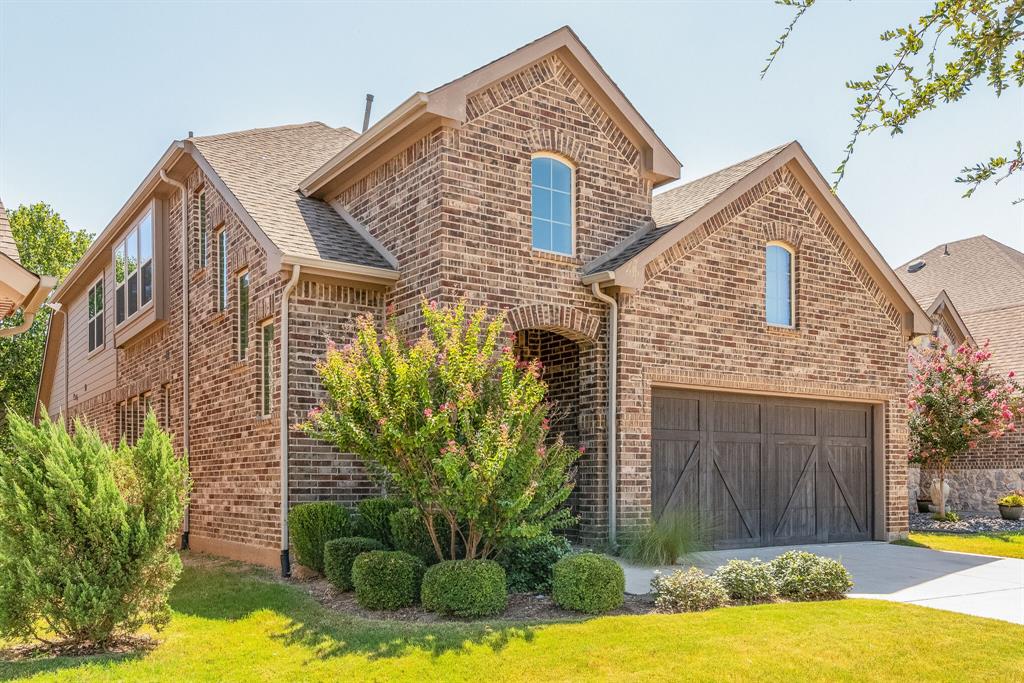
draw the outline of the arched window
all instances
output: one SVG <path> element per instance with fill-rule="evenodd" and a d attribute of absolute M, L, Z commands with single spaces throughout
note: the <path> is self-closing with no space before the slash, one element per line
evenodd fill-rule
<path fill-rule="evenodd" d="M 794 327 L 793 303 L 794 295 L 794 279 L 793 275 L 794 251 L 787 245 L 773 241 L 766 246 L 766 286 L 765 295 L 767 324 L 788 327 Z"/>
<path fill-rule="evenodd" d="M 549 154 L 539 153 L 532 158 L 532 244 L 534 249 L 568 255 L 572 255 L 574 247 L 573 231 L 573 201 L 574 169 L 564 161 Z"/>

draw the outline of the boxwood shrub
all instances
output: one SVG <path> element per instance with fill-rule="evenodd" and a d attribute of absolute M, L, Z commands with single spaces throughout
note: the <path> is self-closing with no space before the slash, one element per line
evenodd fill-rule
<path fill-rule="evenodd" d="M 376 550 L 384 550 L 385 546 L 376 538 L 356 537 L 345 537 L 329 541 L 325 544 L 324 553 L 324 574 L 329 582 L 337 589 L 341 591 L 348 591 L 353 589 L 351 573 L 353 562 L 359 554 Z"/>
<path fill-rule="evenodd" d="M 555 563 L 571 552 L 571 546 L 565 538 L 548 533 L 528 540 L 520 540 L 513 543 L 499 555 L 498 562 L 505 569 L 509 592 L 551 592 L 552 570 Z"/>
<path fill-rule="evenodd" d="M 621 606 L 624 600 L 625 577 L 622 568 L 613 560 L 607 556 L 590 553 L 565 556 L 553 566 L 552 595 L 555 603 L 567 609 L 594 614 L 605 612 Z"/>
<path fill-rule="evenodd" d="M 354 521 L 354 532 L 356 536 L 371 538 L 375 539 L 389 548 L 393 546 L 391 537 L 390 520 L 390 514 L 406 506 L 401 499 L 392 497 L 365 498 L 357 504 L 357 514 Z"/>
<path fill-rule="evenodd" d="M 650 585 L 655 597 L 655 605 L 661 611 L 670 613 L 683 612 L 704 611 L 725 605 L 729 598 L 727 591 L 714 576 L 709 576 L 697 567 L 691 567 L 685 570 L 678 570 L 667 576 L 656 574 Z"/>
<path fill-rule="evenodd" d="M 350 514 L 347 509 L 333 502 L 316 502 L 296 505 L 289 513 L 289 526 L 292 542 L 295 548 L 297 562 L 322 574 L 324 570 L 323 558 L 324 546 L 328 541 L 343 537 L 351 536 Z"/>
<path fill-rule="evenodd" d="M 808 552 L 795 550 L 782 553 L 770 563 L 772 572 L 778 584 L 780 596 L 794 600 L 825 600 L 842 598 L 853 585 L 849 572 L 840 562 Z"/>
<path fill-rule="evenodd" d="M 384 551 L 378 550 L 359 554 L 355 559 L 352 566 L 351 575 L 358 603 L 364 607 L 376 610 L 393 610 L 415 604 L 418 600 L 425 566 L 421 559 L 401 551 Z"/>
<path fill-rule="evenodd" d="M 779 595 L 778 583 L 770 565 L 756 558 L 749 560 L 742 560 L 734 559 L 721 566 L 715 571 L 714 576 L 721 584 L 727 592 L 732 600 L 744 604 L 749 604 L 774 601 Z"/>
<path fill-rule="evenodd" d="M 506 574 L 503 568 L 494 560 L 445 560 L 428 568 L 423 578 L 422 591 L 422 603 L 424 608 L 437 613 L 465 617 L 480 617 L 497 615 L 504 611 L 507 604 Z"/>

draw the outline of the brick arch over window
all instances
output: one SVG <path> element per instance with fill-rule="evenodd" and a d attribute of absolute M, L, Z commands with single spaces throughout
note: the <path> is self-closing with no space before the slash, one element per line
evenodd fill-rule
<path fill-rule="evenodd" d="M 579 343 L 592 344 L 596 342 L 600 327 L 601 318 L 574 307 L 555 304 L 531 304 L 516 308 L 508 312 L 506 317 L 513 332 L 531 329 L 547 330 L 558 333 Z"/>
<path fill-rule="evenodd" d="M 792 223 L 788 223 L 779 221 L 773 221 L 762 224 L 762 229 L 765 236 L 766 242 L 782 242 L 787 244 L 792 247 L 794 251 L 799 251 L 800 243 L 802 236 L 802 232 L 798 226 Z"/>
<path fill-rule="evenodd" d="M 533 154 L 540 152 L 554 152 L 566 158 L 578 166 L 583 162 L 586 152 L 586 147 L 584 143 L 565 131 L 554 129 L 532 129 L 526 135 L 526 141 L 529 152 Z"/>

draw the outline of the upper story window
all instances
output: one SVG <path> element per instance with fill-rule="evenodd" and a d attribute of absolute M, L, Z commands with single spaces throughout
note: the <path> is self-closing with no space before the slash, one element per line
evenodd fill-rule
<path fill-rule="evenodd" d="M 535 249 L 567 255 L 573 255 L 574 218 L 573 214 L 574 170 L 568 163 L 552 155 L 542 153 L 534 156 L 532 160 L 532 244 Z"/>
<path fill-rule="evenodd" d="M 250 280 L 248 271 L 238 274 L 238 354 L 239 360 L 246 360 L 249 346 L 249 298 L 250 294 L 249 289 Z"/>
<path fill-rule="evenodd" d="M 88 290 L 88 348 L 90 352 L 104 345 L 104 300 L 103 281 L 102 277 Z"/>
<path fill-rule="evenodd" d="M 131 318 L 153 300 L 153 213 L 150 209 L 135 223 L 115 249 L 115 273 L 116 323 L 119 324 Z"/>
<path fill-rule="evenodd" d="M 261 351 L 262 373 L 261 402 L 261 415 L 269 416 L 271 412 L 274 335 L 274 326 L 273 321 L 269 320 L 262 325 L 261 332 Z"/>
<path fill-rule="evenodd" d="M 768 244 L 766 248 L 766 289 L 765 293 L 766 311 L 766 322 L 771 325 L 790 327 L 794 326 L 794 313 L 793 309 L 794 291 L 794 279 L 793 275 L 794 255 L 792 248 L 785 244 L 773 242 Z"/>
<path fill-rule="evenodd" d="M 217 234 L 217 311 L 223 311 L 226 309 L 228 300 L 228 289 L 229 285 L 228 278 L 228 234 L 226 229 L 221 229 Z"/>

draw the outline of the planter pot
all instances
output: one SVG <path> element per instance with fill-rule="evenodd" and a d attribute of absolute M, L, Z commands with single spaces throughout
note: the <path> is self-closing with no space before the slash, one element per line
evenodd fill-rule
<path fill-rule="evenodd" d="M 1024 506 L 1013 506 L 1015 507 L 1000 505 L 999 506 L 1000 513 L 1003 519 L 1010 520 L 1021 520 L 1024 516 Z"/>
<path fill-rule="evenodd" d="M 918 513 L 927 513 L 931 511 L 930 509 L 932 504 L 931 500 L 917 499 Z"/>

